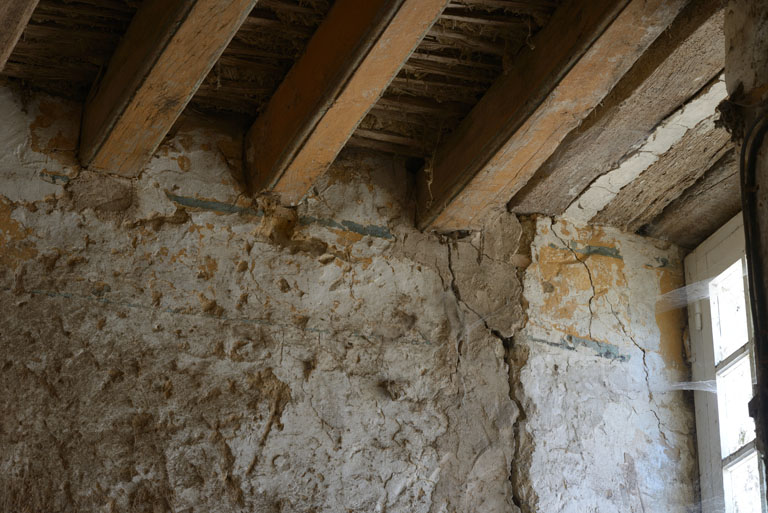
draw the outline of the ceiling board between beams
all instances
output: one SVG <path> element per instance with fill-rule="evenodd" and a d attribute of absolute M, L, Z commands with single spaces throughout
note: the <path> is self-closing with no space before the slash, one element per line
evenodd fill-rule
<path fill-rule="evenodd" d="M 738 213 L 741 209 L 740 177 L 737 150 L 731 150 L 680 196 L 667 206 L 659 216 L 639 231 L 645 235 L 670 241 L 684 248 L 693 249 Z"/>

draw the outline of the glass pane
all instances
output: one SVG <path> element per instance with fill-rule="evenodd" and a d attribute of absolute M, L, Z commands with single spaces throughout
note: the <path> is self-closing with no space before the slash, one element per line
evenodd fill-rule
<path fill-rule="evenodd" d="M 745 355 L 739 359 L 732 365 L 717 375 L 718 405 L 721 441 L 722 457 L 728 456 L 755 438 L 755 428 L 753 419 L 749 417 L 748 408 L 748 403 L 752 396 L 752 382 L 749 356 Z"/>
<path fill-rule="evenodd" d="M 740 259 L 709 283 L 709 288 L 715 356 L 715 363 L 717 364 L 743 345 L 748 342 L 748 324 L 747 320 L 742 261 Z"/>
<path fill-rule="evenodd" d="M 761 513 L 761 499 L 758 454 L 754 452 L 723 471 L 725 493 L 726 513 Z"/>

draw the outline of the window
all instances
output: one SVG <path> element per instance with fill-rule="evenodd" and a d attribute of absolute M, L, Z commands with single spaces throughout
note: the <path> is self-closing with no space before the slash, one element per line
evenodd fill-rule
<path fill-rule="evenodd" d="M 748 413 L 748 404 L 752 397 L 755 378 L 754 352 L 746 273 L 745 249 L 741 213 L 708 239 L 685 259 L 685 267 L 689 303 L 688 307 L 693 361 L 693 381 L 715 383 L 716 392 L 694 391 L 703 513 L 767 513 L 765 495 L 765 472 L 755 446 L 755 425 Z"/>

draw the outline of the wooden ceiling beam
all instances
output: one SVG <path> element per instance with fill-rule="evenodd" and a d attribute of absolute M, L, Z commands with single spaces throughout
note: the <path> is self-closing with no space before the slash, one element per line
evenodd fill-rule
<path fill-rule="evenodd" d="M 127 176 L 136 176 L 151 157 L 182 111 L 254 6 L 257 0 L 144 0 L 112 57 L 104 75 L 93 87 L 86 103 L 81 130 L 80 157 L 82 164 L 90 168 Z"/>
<path fill-rule="evenodd" d="M 637 59 L 672 21 L 685 4 L 686 0 L 567 0 L 555 13 L 551 20 L 533 39 L 533 44 L 521 51 L 506 74 L 499 78 L 454 132 L 443 140 L 436 152 L 431 166 L 421 172 L 417 184 L 418 220 L 420 228 L 441 231 L 481 228 L 490 213 L 503 207 L 512 195 L 521 188 L 564 139 L 603 99 Z"/>
<path fill-rule="evenodd" d="M 715 126 L 715 121 L 719 116 L 715 114 L 712 118 L 708 118 L 689 131 L 673 146 L 634 180 L 622 188 L 611 201 L 590 220 L 590 224 L 610 225 L 627 232 L 635 232 L 651 222 L 671 203 L 705 174 L 717 162 L 734 147 L 729 134 L 725 128 Z"/>
<path fill-rule="evenodd" d="M 557 5 L 557 1 L 534 1 L 494 0 L 453 0 L 449 6 L 456 7 L 479 9 L 502 10 L 518 13 L 536 13 L 543 10 L 554 9 Z"/>
<path fill-rule="evenodd" d="M 272 190 L 280 194 L 284 202 L 294 204 L 303 198 L 315 180 L 328 168 L 367 113 L 373 106 L 440 15 L 449 0 L 337 0 L 326 18 L 310 41 L 305 52 L 289 72 L 262 114 L 247 133 L 245 159 L 251 191 Z"/>
<path fill-rule="evenodd" d="M 0 11 L 0 71 L 2 71 L 6 63 L 29 21 L 35 8 L 38 4 L 38 0 L 3 0 L 3 5 Z"/>
<path fill-rule="evenodd" d="M 553 154 L 536 172 L 523 188 L 512 197 L 507 209 L 518 214 L 543 214 L 551 216 L 562 215 L 590 186 L 628 157 L 665 119 L 690 100 L 695 97 L 722 73 L 725 60 L 724 0 L 697 0 L 688 4 L 664 33 L 655 41 L 612 90 L 575 130 L 571 131 Z"/>
<path fill-rule="evenodd" d="M 741 211 L 741 199 L 738 154 L 737 150 L 732 150 L 725 155 L 694 184 L 665 208 L 653 221 L 641 229 L 642 234 L 656 238 L 669 240 L 684 248 L 693 249 L 700 244 L 710 235 Z"/>

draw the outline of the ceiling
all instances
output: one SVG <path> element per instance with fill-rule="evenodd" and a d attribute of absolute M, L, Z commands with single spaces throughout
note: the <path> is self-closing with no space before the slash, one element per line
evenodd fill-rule
<path fill-rule="evenodd" d="M 451 2 L 354 134 L 350 144 L 401 154 L 425 157 L 431 152 L 440 134 L 449 131 L 466 115 L 504 69 L 505 58 L 512 56 L 546 23 L 560 0 L 459 0 Z M 83 102 L 100 72 L 104 70 L 142 0 L 41 0 L 2 72 L 4 76 L 21 80 L 30 87 Z M 333 0 L 259 0 L 195 94 L 187 108 L 204 111 L 234 113 L 255 117 L 262 111 L 332 6 Z"/>
<path fill-rule="evenodd" d="M 545 51 L 557 57 L 557 42 L 543 40 L 544 30 L 554 15 L 580 2 L 555 0 L 451 0 L 445 8 L 345 140 L 345 146 L 414 157 L 429 163 L 468 121 L 480 102 L 499 81 L 521 80 L 521 60 L 534 68 L 538 65 L 525 55 Z M 722 1 L 706 0 L 697 3 L 677 0 L 677 6 L 653 36 L 600 98 L 558 141 L 550 157 L 535 166 L 531 175 L 505 197 L 511 210 L 520 214 L 564 215 L 599 179 L 614 170 L 641 148 L 659 126 L 710 87 L 723 68 Z M 727 135 L 692 127 L 691 134 L 669 147 L 667 152 L 707 154 L 707 158 L 682 160 L 671 153 L 658 155 L 665 168 L 644 169 L 587 220 L 669 240 L 692 248 L 739 208 L 736 162 Z M 141 4 L 142 0 L 40 0 L 0 74 L 24 87 L 85 102 L 93 86 L 104 75 L 111 58 Z M 209 115 L 234 114 L 251 123 L 262 115 L 276 92 L 334 6 L 331 0 L 259 0 L 188 102 L 186 109 Z M 635 207 L 649 214 L 627 220 L 621 211 Z M 664 177 L 663 186 L 649 189 L 654 173 Z M 627 2 L 623 14 L 640 2 Z"/>

